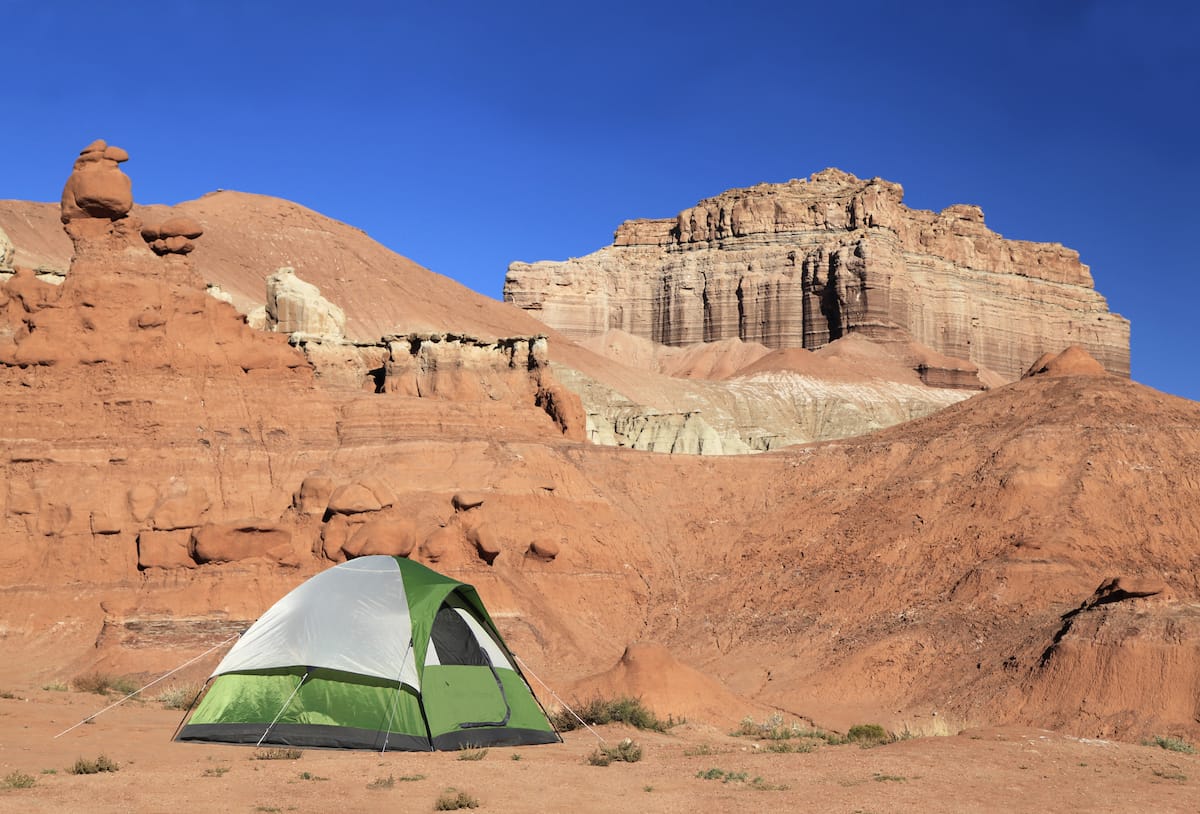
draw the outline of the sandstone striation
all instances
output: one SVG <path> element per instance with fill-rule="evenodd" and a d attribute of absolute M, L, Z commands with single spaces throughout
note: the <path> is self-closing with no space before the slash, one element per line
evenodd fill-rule
<path fill-rule="evenodd" d="M 1129 322 L 1109 311 L 1077 253 L 1060 245 L 1007 240 L 987 228 L 979 207 L 955 204 L 937 213 L 904 207 L 901 186 L 879 179 L 864 180 L 830 168 L 807 179 L 727 191 L 667 219 L 630 221 L 617 228 L 613 244 L 585 257 L 560 262 L 512 263 L 503 288 L 505 299 L 574 339 L 587 339 L 614 328 L 667 345 L 683 346 L 735 337 L 772 348 L 818 348 L 851 332 L 878 339 L 909 337 L 946 356 L 968 361 L 1015 381 L 1042 353 L 1080 344 L 1113 374 L 1129 375 Z"/>
<path fill-rule="evenodd" d="M 11 273 L 14 271 L 13 264 L 15 253 L 15 249 L 13 244 L 3 229 L 0 229 L 0 273 Z"/>

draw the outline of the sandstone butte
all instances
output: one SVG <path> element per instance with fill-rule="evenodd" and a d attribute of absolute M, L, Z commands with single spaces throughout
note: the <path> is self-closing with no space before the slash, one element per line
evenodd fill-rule
<path fill-rule="evenodd" d="M 0 686 L 31 690 L 93 671 L 153 677 L 239 632 L 285 592 L 333 562 L 370 552 L 410 556 L 477 586 L 513 649 L 552 687 L 641 693 L 657 711 L 728 727 L 743 716 L 778 713 L 837 730 L 869 720 L 896 732 L 940 734 L 977 726 L 1030 725 L 1090 737 L 1200 736 L 1200 405 L 1129 381 L 1117 345 L 1039 348 L 1025 364 L 1032 375 L 985 390 L 968 390 L 944 409 L 870 434 L 734 458 L 653 454 L 583 441 L 580 401 L 557 377 L 566 367 L 634 389 L 645 372 L 585 350 L 512 306 L 491 301 L 385 250 L 358 231 L 283 201 L 221 192 L 175 208 L 123 206 L 122 151 L 92 145 L 68 182 L 60 212 L 24 202 L 0 202 L 0 225 L 16 248 L 0 294 L 0 620 Z M 343 310 L 350 344 L 320 356 L 321 338 L 252 328 L 229 300 L 261 304 L 266 279 L 287 264 Z M 831 357 L 787 363 L 852 378 L 854 363 L 891 366 L 866 338 Z M 320 230 L 325 252 L 301 261 L 264 223 Z M 898 209 L 888 186 L 859 217 L 884 218 Z M 1007 348 L 1037 342 L 1015 309 Z M 104 206 L 79 199 L 78 188 L 117 190 Z M 964 215 L 946 226 L 946 237 L 983 227 Z M 1039 280 L 1020 277 L 1010 310 Z M 67 238 L 46 231 L 62 217 Z M 310 301 L 323 320 L 336 312 Z"/>
<path fill-rule="evenodd" d="M 1109 311 L 1077 253 L 1060 245 L 1007 240 L 986 227 L 980 207 L 956 204 L 937 213 L 906 208 L 901 186 L 878 178 L 867 180 L 830 168 L 806 179 L 730 190 L 666 219 L 629 220 L 617 228 L 612 246 L 562 262 L 511 263 L 504 286 L 504 298 L 575 340 L 595 339 L 614 329 L 672 347 L 734 339 L 772 347 L 818 349 L 850 333 L 875 339 L 910 338 L 941 354 L 976 364 L 1012 382 L 1044 351 L 1079 344 L 1113 374 L 1129 376 L 1129 324 Z"/>

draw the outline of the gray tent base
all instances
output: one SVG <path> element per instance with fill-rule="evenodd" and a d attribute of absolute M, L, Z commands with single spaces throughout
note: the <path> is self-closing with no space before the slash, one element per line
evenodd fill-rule
<path fill-rule="evenodd" d="M 360 749 L 378 751 L 424 751 L 548 744 L 562 742 L 557 733 L 531 729 L 504 728 L 464 730 L 437 736 L 431 740 L 425 737 L 349 727 L 306 724 L 275 724 L 265 736 L 263 724 L 232 724 L 196 724 L 183 727 L 175 740 L 184 741 L 279 747 L 347 749 Z"/>

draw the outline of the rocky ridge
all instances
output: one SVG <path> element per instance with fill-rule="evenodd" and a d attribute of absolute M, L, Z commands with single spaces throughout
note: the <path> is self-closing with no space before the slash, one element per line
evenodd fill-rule
<path fill-rule="evenodd" d="M 688 349 L 629 350 L 630 336 L 613 339 L 629 353 L 616 353 L 603 337 L 583 348 L 520 311 L 469 291 L 379 246 L 361 232 L 292 203 L 257 195 L 224 191 L 172 207 L 132 205 L 132 215 L 151 225 L 187 217 L 206 234 L 188 257 L 212 296 L 236 306 L 253 327 L 285 335 L 308 356 L 322 385 L 372 392 L 381 388 L 392 337 L 421 339 L 425 361 L 432 363 L 435 338 L 448 344 L 437 356 L 442 389 L 459 350 L 475 358 L 466 365 L 478 368 L 482 346 L 495 346 L 490 363 L 499 378 L 509 377 L 512 358 L 501 344 L 546 340 L 550 365 L 531 368 L 530 387 L 521 386 L 534 399 L 553 376 L 567 390 L 542 402 L 554 406 L 583 398 L 588 437 L 598 442 L 659 451 L 731 454 L 856 434 L 928 413 L 971 394 L 988 375 L 967 362 L 935 358 L 931 352 L 910 353 L 904 342 L 882 343 L 895 357 L 886 369 L 848 378 L 867 387 L 823 387 L 823 380 L 847 381 L 846 371 L 821 366 L 819 357 L 764 360 L 773 374 L 756 385 L 749 373 L 734 384 L 733 375 L 771 350 L 758 343 L 707 343 Z M 14 265 L 30 269 L 39 280 L 62 283 L 74 249 L 59 223 L 58 206 L 0 201 L 0 221 L 15 243 Z M 646 353 L 663 358 L 666 350 L 679 352 L 676 362 L 645 361 Z M 780 379 L 796 399 L 778 397 L 779 383 Z M 849 366 L 864 371 L 861 357 Z M 565 407 L 558 421 L 576 408 Z"/>
<path fill-rule="evenodd" d="M 774 348 L 818 348 L 852 332 L 876 339 L 911 338 L 946 356 L 969 361 L 1013 381 L 1042 353 L 1079 344 L 1116 375 L 1129 376 L 1129 322 L 1109 311 L 1077 253 L 1060 245 L 1007 240 L 987 228 L 979 207 L 956 204 L 936 213 L 904 207 L 902 187 L 878 178 L 864 181 L 833 168 L 801 180 L 730 190 L 667 219 L 627 221 L 616 230 L 613 244 L 579 259 L 510 264 L 505 283 L 504 299 L 574 339 L 589 339 L 615 328 L 671 347 L 736 338 Z"/>

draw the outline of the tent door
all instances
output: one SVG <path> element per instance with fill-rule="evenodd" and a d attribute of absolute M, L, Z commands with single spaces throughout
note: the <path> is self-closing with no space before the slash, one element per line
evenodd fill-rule
<path fill-rule="evenodd" d="M 494 679 L 505 709 L 505 713 L 502 720 L 498 721 L 484 722 L 460 722 L 458 725 L 460 729 L 466 729 L 484 727 L 493 727 L 506 726 L 511 716 L 511 708 L 500 677 L 486 652 L 482 652 L 488 667 Z"/>
<path fill-rule="evenodd" d="M 448 720 L 443 718 L 441 725 L 454 729 L 466 729 L 507 726 L 512 712 L 502 681 L 487 650 L 481 646 L 471 628 L 456 609 L 444 603 L 436 614 L 431 634 L 431 643 L 437 655 L 437 665 L 427 664 L 423 689 L 427 707 L 433 706 L 444 715 L 453 711 Z"/>

